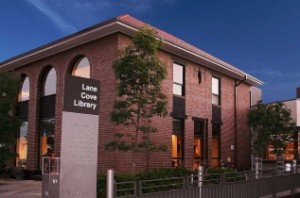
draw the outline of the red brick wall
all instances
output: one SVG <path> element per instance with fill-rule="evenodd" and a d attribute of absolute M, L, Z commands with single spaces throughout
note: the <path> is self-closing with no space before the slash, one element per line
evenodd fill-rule
<path fill-rule="evenodd" d="M 249 169 L 251 166 L 251 142 L 250 129 L 247 124 L 247 116 L 250 109 L 250 87 L 245 84 L 241 84 L 237 89 L 237 142 L 237 160 L 238 168 L 243 169 Z"/>
<path fill-rule="evenodd" d="M 115 126 L 110 120 L 110 113 L 113 107 L 115 96 L 115 87 L 116 83 L 112 67 L 114 61 L 118 55 L 118 50 L 126 46 L 131 42 L 129 37 L 122 34 L 114 34 L 77 47 L 19 68 L 18 67 L 17 72 L 26 74 L 30 79 L 29 126 L 28 165 L 28 169 L 33 170 L 37 169 L 38 147 L 39 111 L 40 83 L 43 70 L 47 65 L 53 66 L 57 73 L 56 117 L 55 138 L 55 151 L 57 156 L 59 156 L 60 147 L 64 84 L 65 75 L 69 70 L 70 64 L 80 55 L 84 55 L 89 59 L 92 69 L 92 78 L 100 80 L 99 144 L 98 157 L 98 172 L 105 172 L 107 168 L 112 168 L 124 172 L 133 171 L 132 162 L 132 153 L 116 152 L 109 152 L 104 149 L 105 144 L 113 139 L 113 133 L 117 131 L 131 131 L 121 126 Z M 168 75 L 162 86 L 164 92 L 168 98 L 168 106 L 169 114 L 165 119 L 157 118 L 153 119 L 153 124 L 158 128 L 158 132 L 152 135 L 152 140 L 156 143 L 162 143 L 168 146 L 168 152 L 150 153 L 150 167 L 171 167 L 171 148 L 172 118 L 170 114 L 172 111 L 173 101 L 172 84 L 173 86 L 172 71 L 174 59 L 185 64 L 186 78 L 186 88 L 185 92 L 186 110 L 187 119 L 185 120 L 184 155 L 185 160 L 184 165 L 191 170 L 193 161 L 193 152 L 194 122 L 191 117 L 198 117 L 208 120 L 208 143 L 211 144 L 211 121 L 212 117 L 211 94 L 211 83 L 212 71 L 204 67 L 167 53 L 162 50 L 159 54 L 161 61 L 167 65 Z M 221 158 L 225 159 L 228 155 L 234 157 L 234 151 L 230 151 L 230 145 L 234 143 L 234 80 L 225 76 L 221 75 L 222 119 L 223 124 L 221 128 Z M 238 142 L 237 146 L 238 152 L 238 164 L 245 165 L 249 164 L 249 150 L 248 145 L 249 135 L 249 131 L 246 125 L 246 115 L 249 108 L 249 85 L 243 84 L 238 87 Z M 138 154 L 135 170 L 140 171 L 145 167 L 146 159 L 145 154 Z M 198 70 L 201 70 L 202 78 L 202 82 L 198 84 Z M 208 156 L 211 157 L 211 146 L 208 146 Z"/>

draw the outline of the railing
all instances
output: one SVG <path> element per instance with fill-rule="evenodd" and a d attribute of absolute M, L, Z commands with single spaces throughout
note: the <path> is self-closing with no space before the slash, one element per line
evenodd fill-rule
<path fill-rule="evenodd" d="M 256 198 L 269 195 L 275 197 L 277 193 L 287 191 L 293 193 L 300 187 L 300 173 L 288 172 L 281 174 L 276 174 L 274 170 L 268 170 L 268 172 L 264 172 L 259 179 L 251 172 L 239 172 L 234 174 L 230 173 L 216 174 L 203 174 L 203 180 L 200 181 L 198 175 L 193 175 L 186 177 L 180 177 L 163 179 L 147 180 L 140 181 L 120 182 L 115 182 L 115 197 L 120 198 L 130 197 L 143 198 L 212 198 Z M 199 188 L 199 183 L 201 184 Z"/>

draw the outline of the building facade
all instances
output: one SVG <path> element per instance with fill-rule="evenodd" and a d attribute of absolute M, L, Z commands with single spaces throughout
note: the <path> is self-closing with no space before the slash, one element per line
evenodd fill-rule
<path fill-rule="evenodd" d="M 299 160 L 300 153 L 299 142 L 300 132 L 299 134 L 300 126 L 300 88 L 296 88 L 296 97 L 297 98 L 283 101 L 278 101 L 283 103 L 285 108 L 289 109 L 291 114 L 291 118 L 292 118 L 296 125 L 296 127 L 290 137 L 290 142 L 287 143 L 287 147 L 285 150 L 284 155 L 284 159 L 288 161 L 295 160 Z M 274 155 L 273 149 L 274 150 L 273 146 L 270 145 L 266 153 L 265 157 L 266 161 L 275 161 L 277 157 L 275 153 Z"/>
<path fill-rule="evenodd" d="M 253 101 L 251 97 L 251 87 L 263 84 L 260 80 L 213 56 L 161 30 L 153 27 L 157 32 L 157 38 L 162 39 L 163 43 L 158 55 L 160 60 L 167 65 L 168 75 L 162 86 L 163 91 L 168 98 L 168 116 L 164 119 L 154 118 L 153 123 L 159 131 L 150 137 L 154 142 L 167 145 L 168 152 L 150 152 L 150 167 L 162 167 L 183 166 L 189 169 L 196 169 L 198 165 L 219 166 L 221 160 L 228 160 L 238 168 L 250 168 L 250 131 L 247 125 L 247 114 Z M 0 71 L 13 71 L 21 76 L 22 82 L 18 99 L 17 115 L 25 122 L 21 127 L 16 148 L 19 155 L 17 162 L 25 165 L 28 170 L 41 170 L 41 157 L 47 155 L 60 156 L 62 131 L 62 115 L 64 99 L 65 80 L 68 75 L 100 80 L 99 113 L 99 123 L 98 172 L 104 172 L 108 168 L 113 168 L 119 171 L 127 171 L 132 169 L 132 152 L 112 152 L 105 150 L 105 145 L 113 139 L 113 134 L 117 131 L 130 129 L 115 125 L 110 120 L 110 116 L 116 95 L 116 81 L 112 67 L 113 63 L 118 57 L 119 50 L 131 44 L 132 37 L 144 23 L 128 15 L 122 15 L 64 38 L 0 63 Z M 145 167 L 145 154 L 141 153 L 137 157 L 136 169 L 142 171 Z"/>

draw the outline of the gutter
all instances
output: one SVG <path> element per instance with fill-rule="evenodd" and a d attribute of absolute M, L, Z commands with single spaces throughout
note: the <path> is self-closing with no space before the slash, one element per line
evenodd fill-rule
<path fill-rule="evenodd" d="M 238 86 L 247 81 L 248 77 L 249 76 L 245 75 L 243 80 L 237 81 L 239 80 L 235 79 L 234 92 L 234 164 L 237 169 L 237 152 L 238 142 L 237 137 L 238 129 L 237 125 L 238 121 L 237 114 L 238 105 L 237 103 L 238 91 L 237 93 Z"/>

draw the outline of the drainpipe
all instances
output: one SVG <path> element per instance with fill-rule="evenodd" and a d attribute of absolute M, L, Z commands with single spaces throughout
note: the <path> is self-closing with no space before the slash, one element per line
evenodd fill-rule
<path fill-rule="evenodd" d="M 238 86 L 246 81 L 248 77 L 249 76 L 245 75 L 244 79 L 239 81 L 236 79 L 235 79 L 234 96 L 234 164 L 237 169 L 237 143 L 238 145 L 237 136 L 238 129 L 237 126 L 238 121 L 237 118 L 237 107 L 238 109 L 237 100 L 237 90 Z"/>

